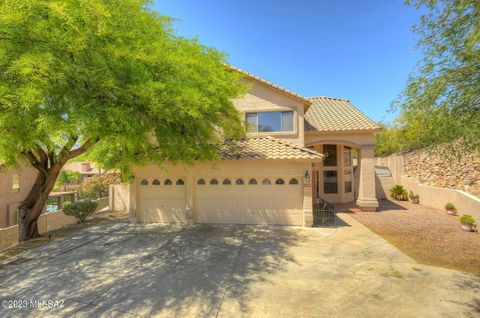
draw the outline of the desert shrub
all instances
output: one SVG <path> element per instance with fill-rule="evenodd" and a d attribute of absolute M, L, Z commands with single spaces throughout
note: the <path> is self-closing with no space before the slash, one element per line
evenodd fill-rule
<path fill-rule="evenodd" d="M 473 217 L 470 215 L 463 215 L 460 217 L 460 221 L 462 224 L 469 225 L 475 225 L 475 221 Z"/>
<path fill-rule="evenodd" d="M 390 196 L 396 200 L 404 201 L 408 200 L 408 193 L 406 189 L 402 186 L 400 185 L 396 185 L 390 189 Z"/>
<path fill-rule="evenodd" d="M 109 192 L 109 186 L 112 184 L 117 184 L 121 182 L 120 177 L 116 174 L 101 174 L 89 178 L 84 181 L 79 191 L 79 196 L 82 198 L 98 198 L 107 196 Z"/>
<path fill-rule="evenodd" d="M 457 212 L 457 208 L 451 203 L 450 202 L 445 205 L 445 210 L 449 210 L 452 211 Z"/>
<path fill-rule="evenodd" d="M 70 216 L 74 216 L 76 218 L 82 223 L 87 219 L 87 217 L 94 213 L 97 206 L 97 202 L 87 201 L 81 201 L 68 205 L 63 208 L 63 213 Z"/>

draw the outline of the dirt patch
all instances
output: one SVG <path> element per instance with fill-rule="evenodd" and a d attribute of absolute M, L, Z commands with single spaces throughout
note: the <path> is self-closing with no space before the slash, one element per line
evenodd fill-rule
<path fill-rule="evenodd" d="M 71 235 L 81 230 L 98 224 L 104 222 L 113 220 L 127 218 L 124 212 L 113 212 L 107 211 L 105 212 L 100 212 L 95 214 L 93 218 L 89 219 L 83 223 L 72 224 L 64 227 L 44 234 L 40 237 L 23 243 L 9 248 L 0 252 L 0 261 L 3 261 L 24 252 L 47 244 L 57 239 Z M 8 263 L 5 265 L 16 265 L 14 264 Z"/>
<path fill-rule="evenodd" d="M 449 216 L 444 211 L 406 202 L 380 201 L 380 212 L 355 212 L 351 215 L 360 222 L 420 263 L 476 273 L 480 273 L 480 233 L 461 231 L 458 216 Z"/>

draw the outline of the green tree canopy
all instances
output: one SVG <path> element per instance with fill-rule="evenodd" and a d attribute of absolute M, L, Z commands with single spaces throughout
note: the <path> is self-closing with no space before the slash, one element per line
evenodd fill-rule
<path fill-rule="evenodd" d="M 196 41 L 177 36 L 172 29 L 169 19 L 149 9 L 149 1 L 141 0 L 2 0 L 0 4 L 0 150 L 0 159 L 13 166 L 23 159 L 39 171 L 36 183 L 20 208 L 20 236 L 22 240 L 37 236 L 36 221 L 63 165 L 72 158 L 90 151 L 107 166 L 124 167 L 133 162 L 170 159 L 174 161 L 212 158 L 215 152 L 215 145 L 226 135 L 237 138 L 242 132 L 242 124 L 231 100 L 246 91 L 237 74 L 229 71 L 223 54 Z"/>
<path fill-rule="evenodd" d="M 407 87 L 395 105 L 401 110 L 397 123 L 401 126 L 403 144 L 405 149 L 411 149 L 454 141 L 461 140 L 466 148 L 480 150 L 480 2 L 475 0 L 460 0 L 456 1 L 442 0 L 408 0 L 407 4 L 427 9 L 427 13 L 421 17 L 420 23 L 413 29 L 419 36 L 418 46 L 424 51 L 424 57 L 409 80 Z"/>

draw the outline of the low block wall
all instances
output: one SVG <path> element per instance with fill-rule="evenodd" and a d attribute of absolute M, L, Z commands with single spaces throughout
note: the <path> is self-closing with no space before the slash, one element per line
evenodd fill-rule
<path fill-rule="evenodd" d="M 38 225 L 39 233 L 41 234 L 64 227 L 64 226 L 76 223 L 78 221 L 72 216 L 68 216 L 64 214 L 62 210 L 54 212 L 48 212 L 41 215 L 38 220 Z M 6 228 L 0 228 L 0 250 L 2 250 L 15 245 L 18 244 L 19 232 L 18 225 L 17 225 Z M 96 213 L 97 212 L 109 206 L 109 197 L 105 197 L 95 200 L 97 203 Z"/>
<path fill-rule="evenodd" d="M 130 184 L 123 183 L 110 186 L 109 195 L 110 200 L 109 205 L 111 211 L 120 212 L 124 212 L 128 210 L 130 206 Z"/>
<path fill-rule="evenodd" d="M 422 184 L 413 178 L 404 176 L 403 175 L 401 184 L 408 190 L 419 194 L 420 198 L 420 203 L 424 205 L 429 206 L 443 210 L 446 203 L 451 202 L 457 207 L 459 215 L 466 214 L 472 215 L 478 224 L 480 224 L 480 199 L 472 195 L 460 190 L 428 186 Z"/>
<path fill-rule="evenodd" d="M 388 167 L 392 173 L 392 177 L 377 177 L 377 198 L 389 198 L 389 191 L 395 184 L 399 184 L 405 187 L 408 191 L 412 191 L 420 196 L 420 203 L 424 205 L 443 210 L 446 203 L 451 202 L 457 207 L 459 215 L 466 214 L 472 215 L 480 225 L 480 198 L 460 190 L 425 185 L 414 178 L 403 175 L 403 156 L 394 155 L 389 157 L 379 158 L 375 158 L 375 165 Z"/>
<path fill-rule="evenodd" d="M 390 177 L 378 177 L 377 175 L 376 180 L 376 195 L 377 199 L 388 199 L 389 197 L 389 189 L 390 189 L 396 184 L 395 179 L 396 178 Z"/>

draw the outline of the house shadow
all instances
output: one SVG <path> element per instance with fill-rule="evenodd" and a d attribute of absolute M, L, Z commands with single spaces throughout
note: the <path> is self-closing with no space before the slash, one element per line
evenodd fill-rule
<path fill-rule="evenodd" d="M 126 313 L 147 316 L 215 316 L 222 305 L 228 302 L 228 307 L 244 313 L 249 313 L 249 304 L 254 296 L 253 292 L 257 283 L 268 282 L 272 276 L 285 270 L 286 266 L 297 261 L 291 252 L 291 248 L 306 240 L 306 234 L 289 227 L 264 227 L 233 225 L 208 225 L 197 224 L 188 226 L 168 225 L 128 225 L 119 230 L 109 231 L 107 235 L 85 231 L 71 237 L 65 243 L 78 242 L 60 254 L 54 245 L 44 249 L 40 260 L 33 260 L 0 270 L 0 287 L 3 291 L 1 299 L 40 299 L 65 300 L 64 308 L 48 308 L 42 313 L 56 316 L 100 316 Z M 1 316 L 30 317 L 37 316 L 37 312 L 31 308 L 26 310 L 2 309 Z"/>
<path fill-rule="evenodd" d="M 473 277 L 469 275 L 468 276 L 464 275 L 460 275 L 457 279 L 456 283 L 457 287 L 462 289 L 471 291 L 473 295 L 477 295 L 470 299 L 459 301 L 449 301 L 460 305 L 465 308 L 464 312 L 460 313 L 458 315 L 471 318 L 475 317 L 479 317 L 480 313 L 480 274 L 475 274 Z"/>
<path fill-rule="evenodd" d="M 379 206 L 376 212 L 375 213 L 381 212 L 385 212 L 402 210 L 406 211 L 409 210 L 405 207 L 393 201 L 392 201 L 385 199 L 380 199 L 379 201 L 378 199 L 379 205 Z M 348 203 L 344 203 L 334 204 L 336 210 L 342 213 L 364 213 L 358 205 L 354 202 L 350 202 Z"/>

